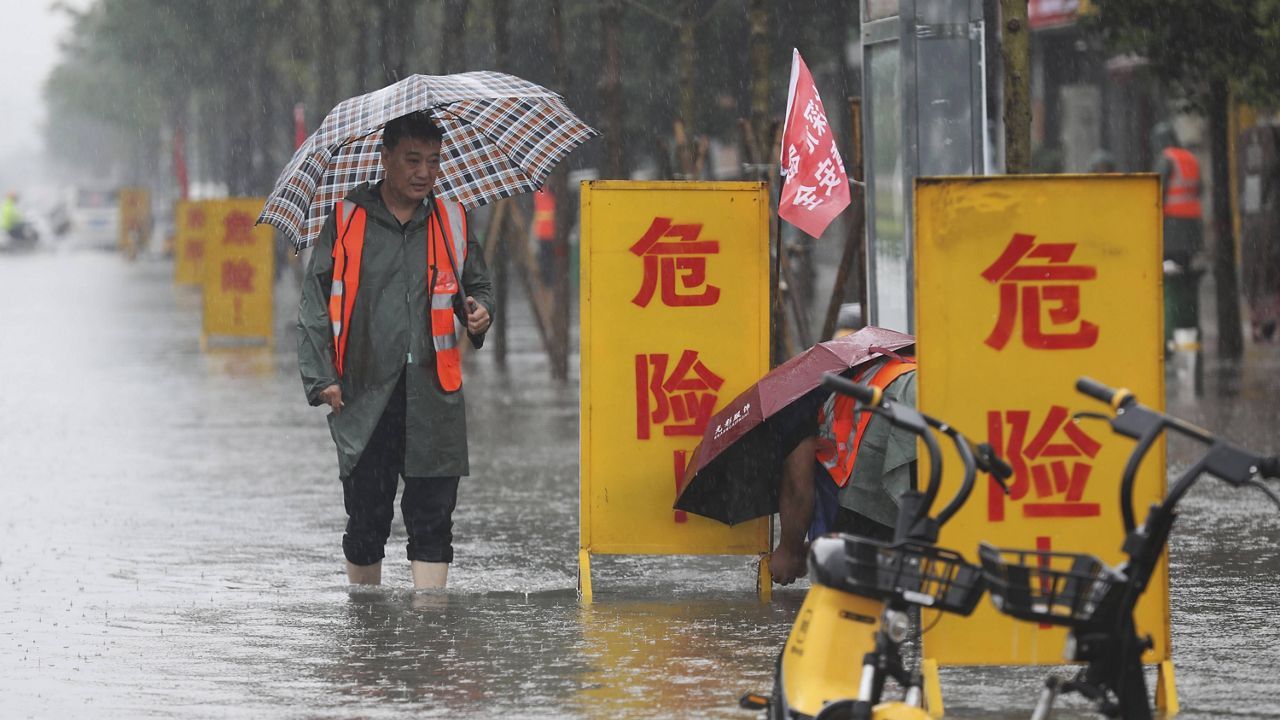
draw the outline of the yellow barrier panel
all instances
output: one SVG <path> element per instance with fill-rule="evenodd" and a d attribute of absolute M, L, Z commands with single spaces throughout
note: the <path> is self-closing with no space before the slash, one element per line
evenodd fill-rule
<path fill-rule="evenodd" d="M 202 342 L 207 343 L 211 337 L 244 338 L 260 338 L 269 344 L 272 337 L 273 284 L 274 274 L 273 232 L 270 226 L 255 226 L 254 222 L 264 202 L 261 198 L 237 198 L 227 200 L 207 201 L 205 219 L 209 229 L 204 258 L 203 327 Z"/>
<path fill-rule="evenodd" d="M 175 209 L 176 232 L 174 257 L 175 266 L 174 283 L 182 285 L 201 285 L 203 281 L 204 255 L 212 230 L 209 224 L 209 201 L 178 200 Z"/>
<path fill-rule="evenodd" d="M 580 576 L 585 600 L 590 587 L 589 554 L 756 554 L 768 550 L 768 517 L 733 526 L 672 510 L 678 483 L 711 415 L 768 371 L 769 326 L 768 205 L 766 185 L 757 183 L 595 181 L 582 185 L 581 399 Z"/>
<path fill-rule="evenodd" d="M 150 199 L 148 189 L 141 187 L 126 187 L 120 189 L 117 194 L 119 205 L 118 249 L 131 258 L 148 245 L 151 225 Z"/>
<path fill-rule="evenodd" d="M 1123 561 L 1119 489 L 1123 468 L 1134 442 L 1112 434 L 1104 422 L 1069 419 L 1076 410 L 1105 412 L 1108 408 L 1074 391 L 1075 380 L 1084 374 L 1112 386 L 1129 388 L 1148 406 L 1163 408 L 1162 263 L 1160 193 L 1156 176 L 1060 176 L 923 179 L 916 180 L 916 324 L 919 347 L 919 402 L 921 409 L 948 421 L 976 442 L 988 441 L 1015 469 L 1007 498 L 992 479 L 980 475 L 969 502 L 943 530 L 940 543 L 976 561 L 977 543 L 1093 554 L 1112 564 Z M 1062 662 L 1066 630 L 1013 621 L 984 601 L 969 619 L 946 615 L 924 638 L 925 656 L 946 664 L 1026 664 Z M 1167 562 L 1162 562 L 1137 609 L 1138 632 L 1151 634 L 1155 643 L 1144 659 L 1154 663 L 1170 658 Z M 1133 503 L 1139 519 L 1165 492 L 1164 443 L 1153 448 L 1137 477 Z M 960 463 L 949 461 L 939 499 L 942 503 L 960 487 Z"/>

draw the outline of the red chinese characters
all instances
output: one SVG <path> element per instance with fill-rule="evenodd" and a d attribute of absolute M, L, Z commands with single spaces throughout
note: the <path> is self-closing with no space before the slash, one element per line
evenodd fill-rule
<path fill-rule="evenodd" d="M 671 355 L 664 353 L 639 354 L 635 356 L 635 379 L 637 422 L 636 437 L 641 440 L 650 440 L 654 426 L 660 426 L 665 437 L 700 437 L 707 426 L 724 380 L 709 369 L 698 357 L 697 351 L 685 349 L 671 369 Z M 686 468 L 688 450 L 673 450 L 673 469 L 674 489 L 678 492 Z M 673 518 L 676 523 L 685 523 L 688 517 L 684 511 L 675 511 Z"/>
<path fill-rule="evenodd" d="M 186 225 L 188 232 L 194 232 L 202 230 L 206 227 L 207 217 L 204 208 L 197 206 L 187 207 L 185 214 Z M 182 251 L 187 258 L 197 261 L 204 257 L 204 238 L 190 238 L 184 244 Z"/>
<path fill-rule="evenodd" d="M 996 323 L 984 342 L 996 350 L 1002 350 L 1012 338 L 1020 314 L 1022 342 L 1029 348 L 1051 350 L 1082 349 L 1094 346 L 1098 338 L 1099 326 L 1081 318 L 1080 283 L 1096 280 L 1097 271 L 1093 266 L 1068 264 L 1076 248 L 1076 243 L 1035 243 L 1035 236 L 1018 233 L 1014 235 L 999 257 L 980 274 L 984 279 L 999 286 L 999 313 Z M 1046 315 L 1049 327 L 1045 328 Z"/>
<path fill-rule="evenodd" d="M 672 218 L 655 217 L 643 237 L 629 248 L 632 253 L 642 258 L 644 275 L 641 287 L 631 302 L 641 307 L 647 307 L 657 292 L 660 296 L 663 304 L 672 307 L 709 306 L 717 303 L 721 289 L 707 282 L 707 256 L 719 254 L 719 241 L 712 239 L 699 239 L 703 224 L 673 224 Z"/>
<path fill-rule="evenodd" d="M 788 94 L 787 115 L 784 126 L 780 160 L 783 166 L 784 180 L 778 207 L 779 216 L 814 237 L 820 237 L 832 220 L 849 204 L 851 199 L 848 178 L 814 81 L 798 52 L 794 50 L 791 79 Z"/>
<path fill-rule="evenodd" d="M 253 284 L 255 273 L 255 269 L 251 263 L 244 259 L 228 259 L 223 261 L 221 269 L 221 291 L 231 294 L 248 294 L 253 292 Z"/>
<path fill-rule="evenodd" d="M 670 355 L 666 353 L 639 354 L 635 356 L 637 439 L 650 439 L 653 426 L 661 426 L 664 436 L 680 436 L 701 437 L 712 414 L 723 379 L 710 370 L 698 357 L 697 351 L 685 349 L 672 368 Z"/>
<path fill-rule="evenodd" d="M 242 212 L 234 211 L 227 214 L 224 220 L 224 243 L 230 245 L 251 245 L 253 241 L 252 233 L 254 224 L 254 217 Z"/>
<path fill-rule="evenodd" d="M 1095 502 L 1084 502 L 1082 498 L 1096 457 L 1101 446 L 1070 419 L 1068 409 L 1054 404 L 1037 427 L 1033 427 L 1032 413 L 1027 410 L 988 411 L 988 441 L 997 454 L 1007 459 L 1014 471 L 1007 498 L 995 479 L 989 479 L 988 496 L 988 521 L 1002 522 L 1006 515 L 1006 502 L 1018 503 L 1024 518 L 1075 518 L 1100 516 L 1100 505 Z"/>

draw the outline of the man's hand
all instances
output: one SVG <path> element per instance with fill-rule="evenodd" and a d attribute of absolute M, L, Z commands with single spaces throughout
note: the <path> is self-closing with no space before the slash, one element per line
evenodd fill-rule
<path fill-rule="evenodd" d="M 768 558 L 768 564 L 773 582 L 782 585 L 788 585 L 807 572 L 807 547 L 791 548 L 781 543 Z"/>
<path fill-rule="evenodd" d="M 484 334 L 490 326 L 491 320 L 489 313 L 485 307 L 477 302 L 472 296 L 467 296 L 466 300 L 467 316 L 467 330 L 470 335 L 476 336 Z"/>
<path fill-rule="evenodd" d="M 329 405 L 335 414 L 339 414 L 344 406 L 342 398 L 342 393 L 339 385 L 333 384 L 321 391 L 319 397 L 322 402 Z"/>

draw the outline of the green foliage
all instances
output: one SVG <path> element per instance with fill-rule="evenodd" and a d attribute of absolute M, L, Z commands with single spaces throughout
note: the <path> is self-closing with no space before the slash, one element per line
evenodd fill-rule
<path fill-rule="evenodd" d="M 602 5 L 598 0 L 561 0 L 569 87 L 558 87 L 550 45 L 550 0 L 509 0 L 505 19 L 494 17 L 494 0 L 391 0 L 375 3 L 356 0 L 99 0 L 83 11 L 61 6 L 74 20 L 59 63 L 45 85 L 48 147 L 64 159 L 79 164 L 90 158 L 102 173 L 108 167 L 134 181 L 150 180 L 167 149 L 161 140 L 178 125 L 188 129 L 188 156 L 199 180 L 227 183 L 233 192 L 265 193 L 292 152 L 294 103 L 305 103 L 308 129 L 313 129 L 339 100 L 385 86 L 397 72 L 440 73 L 446 66 L 507 71 L 558 91 L 590 123 L 599 126 L 604 109 L 601 95 Z M 629 168 L 651 161 L 679 111 L 679 19 L 686 0 L 624 0 L 620 34 L 624 128 Z M 782 115 L 792 46 L 800 48 L 814 73 L 836 126 L 844 125 L 843 97 L 850 94 L 843 43 L 858 15 L 842 0 L 781 0 L 770 3 L 771 108 Z M 700 0 L 695 63 L 698 102 L 692 132 L 737 141 L 738 119 L 751 113 L 745 0 Z M 504 22 L 511 41 L 506 67 L 495 67 L 494 28 Z M 601 162 L 601 143 L 590 143 L 569 160 L 578 168 Z M 466 27 L 462 37 L 444 37 L 450 23 Z"/>
<path fill-rule="evenodd" d="M 1182 90 L 1195 104 L 1203 105 L 1210 85 L 1216 81 L 1227 80 L 1240 98 L 1261 105 L 1275 105 L 1280 99 L 1280 0 L 1094 0 L 1097 12 L 1090 25 L 1112 51 L 1136 53 L 1148 59 L 1152 70 L 1163 81 Z"/>

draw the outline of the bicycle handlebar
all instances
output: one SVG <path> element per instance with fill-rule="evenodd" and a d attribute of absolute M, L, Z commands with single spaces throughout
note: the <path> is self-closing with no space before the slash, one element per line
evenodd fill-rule
<path fill-rule="evenodd" d="M 1266 478 L 1275 479 L 1280 479 L 1280 455 L 1276 455 L 1268 458 L 1264 458 L 1258 465 L 1258 473 Z"/>
<path fill-rule="evenodd" d="M 824 388 L 852 397 L 875 411 L 885 414 L 891 422 L 920 436 L 924 442 L 930 458 L 930 477 L 920 509 L 908 528 L 914 527 L 927 517 L 941 485 L 941 452 L 937 442 L 928 428 L 932 427 L 951 438 L 964 465 L 964 476 L 962 487 L 937 517 L 937 527 L 944 525 L 960 508 L 971 494 L 977 468 L 989 473 L 1004 487 L 1004 480 L 1012 474 L 1012 468 L 985 443 L 975 446 L 954 428 L 913 408 L 886 401 L 880 388 L 865 386 L 833 374 L 825 374 L 822 383 Z"/>
<path fill-rule="evenodd" d="M 1132 393 L 1125 389 L 1114 389 L 1088 377 L 1080 377 L 1076 383 L 1076 388 L 1079 392 L 1116 408 L 1129 404 L 1125 401 L 1134 399 Z"/>
<path fill-rule="evenodd" d="M 853 398 L 858 401 L 867 405 L 876 406 L 880 405 L 879 389 L 874 387 L 859 384 L 838 375 L 828 373 L 823 375 L 822 387 Z"/>
<path fill-rule="evenodd" d="M 1121 488 L 1121 509 L 1126 533 L 1135 529 L 1132 492 L 1139 464 L 1163 431 L 1172 430 L 1208 445 L 1210 449 L 1178 481 L 1160 505 L 1166 512 L 1171 510 L 1202 473 L 1209 473 L 1235 486 L 1251 485 L 1255 474 L 1272 478 L 1280 477 L 1280 456 L 1267 457 L 1232 445 L 1216 437 L 1207 430 L 1140 404 L 1132 393 L 1125 389 L 1114 389 L 1088 377 L 1080 377 L 1075 388 L 1083 394 L 1109 404 L 1115 412 L 1115 416 L 1108 419 L 1114 432 L 1139 441 L 1132 451 L 1125 468 Z"/>

